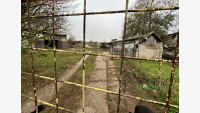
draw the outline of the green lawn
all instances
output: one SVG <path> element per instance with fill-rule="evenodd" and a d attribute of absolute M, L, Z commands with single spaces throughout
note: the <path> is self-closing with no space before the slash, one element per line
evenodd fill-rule
<path fill-rule="evenodd" d="M 54 61 L 53 52 L 45 51 L 34 51 L 33 58 L 34 56 L 34 62 L 35 74 L 36 74 L 49 77 L 54 77 Z M 57 52 L 56 55 L 56 66 L 58 78 L 67 68 L 69 68 L 77 62 L 82 58 L 82 55 L 73 55 L 73 54 Z M 31 73 L 32 68 L 31 67 L 31 59 L 30 52 L 26 52 L 21 54 L 21 71 Z M 32 90 L 32 76 L 24 74 L 22 74 L 21 77 L 21 83 L 22 94 L 26 94 Z M 36 85 L 38 89 L 39 88 L 43 87 L 53 81 L 44 80 L 46 79 L 41 79 L 37 77 L 35 77 L 36 81 Z"/>

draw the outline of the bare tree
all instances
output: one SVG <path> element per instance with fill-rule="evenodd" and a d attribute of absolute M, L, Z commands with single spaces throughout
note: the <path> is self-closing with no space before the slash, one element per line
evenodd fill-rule
<path fill-rule="evenodd" d="M 46 17 L 48 18 L 31 18 L 31 25 L 32 33 L 32 37 L 34 37 L 34 40 L 38 40 L 40 38 L 44 38 L 52 34 L 52 18 L 50 17 Z M 40 1 L 36 2 L 30 2 L 30 15 L 32 16 L 36 16 L 47 15 L 51 14 L 52 9 L 52 5 L 51 1 Z M 78 5 L 78 4 L 73 2 L 76 0 L 67 0 L 63 1 L 59 1 L 55 3 L 55 14 L 62 14 L 73 13 Z M 56 17 L 55 20 L 55 33 L 62 34 L 68 34 L 70 33 L 71 25 L 70 21 L 68 17 Z M 25 40 L 27 40 L 28 36 L 28 22 L 27 18 L 23 18 L 21 21 L 21 33 L 22 41 Z M 22 2 L 21 5 L 21 16 L 23 17 L 27 17 L 27 4 L 26 2 Z M 48 33 L 41 37 L 40 37 L 43 32 Z"/>

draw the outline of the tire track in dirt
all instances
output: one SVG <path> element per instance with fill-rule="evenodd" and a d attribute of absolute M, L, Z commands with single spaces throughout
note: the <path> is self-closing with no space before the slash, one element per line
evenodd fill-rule
<path fill-rule="evenodd" d="M 53 84 L 50 84 L 42 88 L 37 90 L 37 99 L 45 101 L 45 102 L 49 102 L 55 94 L 55 83 L 51 83 Z M 74 65 L 69 69 L 67 69 L 64 73 L 59 79 L 60 80 L 64 81 L 69 79 L 76 71 L 81 65 L 82 67 L 82 63 L 83 59 L 82 59 Z M 35 107 L 34 108 L 35 104 L 33 100 L 26 100 L 25 102 L 21 104 L 21 112 L 24 113 L 31 113 L 29 112 L 34 111 Z M 63 83 L 58 82 L 57 88 L 59 89 L 60 88 L 65 84 Z M 33 95 L 34 97 L 33 92 L 30 92 L 28 95 L 33 97 Z M 88 55 L 86 55 L 85 59 L 89 58 L 88 57 Z M 40 105 L 40 103 L 37 104 Z"/>

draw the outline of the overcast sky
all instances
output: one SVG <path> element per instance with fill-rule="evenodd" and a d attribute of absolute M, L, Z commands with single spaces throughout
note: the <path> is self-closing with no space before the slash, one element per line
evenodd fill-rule
<path fill-rule="evenodd" d="M 86 41 L 91 41 L 89 40 L 101 42 L 104 41 L 108 42 L 109 41 L 112 39 L 119 39 L 122 35 L 123 25 L 125 13 L 120 13 L 122 14 L 106 14 L 94 15 L 90 15 L 86 16 Z M 86 12 L 102 11 L 119 10 L 125 10 L 125 4 L 126 0 L 87 0 L 86 7 Z M 83 38 L 83 16 L 72 16 L 68 18 L 71 20 L 72 26 L 71 32 L 76 38 L 76 40 L 82 40 Z M 76 9 L 75 13 L 82 13 L 83 11 L 83 0 L 76 0 L 77 3 L 81 3 L 80 4 Z M 136 0 L 129 0 L 129 7 L 133 5 L 135 1 Z"/>

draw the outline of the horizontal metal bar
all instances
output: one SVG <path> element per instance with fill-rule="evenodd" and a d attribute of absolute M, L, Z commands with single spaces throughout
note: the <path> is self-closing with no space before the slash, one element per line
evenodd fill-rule
<path fill-rule="evenodd" d="M 58 80 L 58 82 L 62 82 L 67 84 L 74 85 L 81 87 L 84 87 L 89 89 L 96 90 L 112 94 L 119 95 L 119 94 L 120 93 L 111 91 L 98 88 L 93 87 L 80 84 L 67 81 L 64 81 Z M 121 94 L 121 96 L 126 97 L 133 99 L 140 100 L 140 101 L 152 103 L 157 104 L 164 106 L 167 104 L 162 102 L 151 100 L 146 99 L 139 97 L 137 97 L 129 95 Z M 35 73 L 35 76 L 40 78 L 47 79 L 53 81 L 55 81 L 55 79 L 53 78 L 43 76 L 37 75 Z M 172 104 L 168 105 L 171 107 L 178 108 L 180 107 L 176 105 L 170 105 Z M 24 74 L 31 75 L 31 73 L 24 72 L 20 72 Z"/>
<path fill-rule="evenodd" d="M 37 99 L 37 101 L 46 105 L 49 106 L 56 108 L 56 105 L 50 103 L 40 100 Z M 76 113 L 68 109 L 62 107 L 58 107 L 58 109 L 70 112 L 71 113 Z M 22 96 L 28 98 L 32 100 L 35 100 L 33 97 L 22 94 L 21 93 Z"/>
<path fill-rule="evenodd" d="M 82 52 L 69 51 L 57 49 L 53 50 L 55 49 L 51 49 L 37 48 L 33 48 L 33 50 L 49 51 L 54 51 L 68 53 L 74 54 L 78 54 L 82 55 L 84 53 Z M 167 62 L 172 63 L 172 60 L 168 60 L 158 59 L 154 59 L 144 58 L 132 57 L 128 56 L 124 56 L 125 59 L 129 59 L 144 60 L 155 61 L 159 62 L 159 61 L 163 62 Z M 122 56 L 112 55 L 99 54 L 91 53 L 85 53 L 85 55 L 91 55 L 98 56 L 102 56 L 114 58 L 122 58 Z M 179 61 L 174 62 L 177 63 L 179 63 Z M 27 49 L 32 49 L 30 48 L 24 48 Z"/>
<path fill-rule="evenodd" d="M 177 10 L 180 8 L 178 7 L 164 7 L 162 8 L 155 8 L 147 9 L 149 8 L 143 9 L 138 9 L 128 10 L 128 12 L 141 12 L 150 11 L 154 11 L 169 10 Z M 118 10 L 116 11 L 111 11 L 97 12 L 88 12 L 84 15 L 91 15 L 104 14 L 110 14 L 121 13 L 125 13 L 125 10 Z M 83 13 L 74 13 L 72 14 L 60 14 L 54 15 L 54 17 L 69 16 L 78 16 L 83 15 L 85 14 Z M 50 15 L 40 16 L 29 16 L 32 18 L 41 18 L 52 17 L 51 13 Z M 22 19 L 27 18 L 29 17 L 22 17 Z"/>

